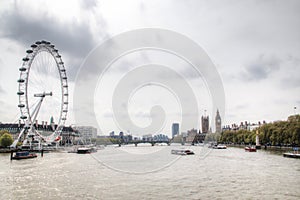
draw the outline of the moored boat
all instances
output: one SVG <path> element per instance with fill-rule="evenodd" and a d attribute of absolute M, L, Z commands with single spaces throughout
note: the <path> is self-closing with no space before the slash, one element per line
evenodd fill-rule
<path fill-rule="evenodd" d="M 256 152 L 256 147 L 250 146 L 246 146 L 245 149 L 245 151 L 250 152 Z"/>
<path fill-rule="evenodd" d="M 75 148 L 72 149 L 67 151 L 69 153 L 77 153 L 78 150 Z"/>
<path fill-rule="evenodd" d="M 83 147 L 79 147 L 77 150 L 77 154 L 87 154 L 91 153 L 91 148 Z"/>
<path fill-rule="evenodd" d="M 191 150 L 185 149 L 182 149 L 178 150 L 171 150 L 171 154 L 182 155 L 194 155 L 194 152 Z"/>
<path fill-rule="evenodd" d="M 15 160 L 28 159 L 35 158 L 38 156 L 34 153 L 30 153 L 29 151 L 23 151 L 21 152 L 16 152 L 16 153 L 15 155 L 11 157 L 11 159 Z"/>
<path fill-rule="evenodd" d="M 296 158 L 300 158 L 300 153 L 286 152 L 288 153 L 284 153 L 283 156 L 285 157 Z"/>
<path fill-rule="evenodd" d="M 97 148 L 98 147 L 89 145 L 87 146 L 78 147 L 76 151 L 78 151 L 75 153 L 82 154 L 87 154 L 97 152 Z M 71 151 L 70 153 L 72 153 Z"/>
<path fill-rule="evenodd" d="M 227 146 L 225 145 L 219 144 L 212 147 L 214 149 L 227 149 Z"/>
<path fill-rule="evenodd" d="M 284 157 L 295 158 L 300 158 L 299 147 L 294 147 L 293 150 L 293 152 L 288 152 L 283 154 Z"/>

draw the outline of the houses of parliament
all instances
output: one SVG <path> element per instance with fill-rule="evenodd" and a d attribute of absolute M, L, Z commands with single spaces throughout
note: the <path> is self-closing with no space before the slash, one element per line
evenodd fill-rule
<path fill-rule="evenodd" d="M 201 142 L 203 142 L 208 134 L 212 133 L 212 130 L 209 123 L 209 116 L 205 115 L 204 114 L 201 118 L 201 127 L 198 132 L 196 129 L 194 129 L 188 130 L 186 134 L 185 135 L 181 135 L 182 139 L 178 139 L 180 140 L 178 141 L 182 140 L 181 141 L 193 144 Z M 221 133 L 222 129 L 222 123 L 220 115 L 219 110 L 217 110 L 215 118 L 215 133 Z"/>
<path fill-rule="evenodd" d="M 205 115 L 201 117 L 201 126 L 202 130 L 201 133 L 205 134 L 210 133 L 212 132 L 210 127 L 209 124 L 209 116 L 208 116 Z M 215 132 L 217 133 L 221 133 L 222 128 L 221 123 L 221 119 L 220 114 L 218 109 L 215 117 Z"/>

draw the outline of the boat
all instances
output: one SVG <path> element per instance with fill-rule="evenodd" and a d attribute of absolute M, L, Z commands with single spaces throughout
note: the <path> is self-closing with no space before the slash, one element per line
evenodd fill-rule
<path fill-rule="evenodd" d="M 283 156 L 285 157 L 296 158 L 300 158 L 300 153 L 286 152 L 288 153 L 284 153 Z"/>
<path fill-rule="evenodd" d="M 75 148 L 72 149 L 67 151 L 69 153 L 77 153 L 78 150 Z"/>
<path fill-rule="evenodd" d="M 245 149 L 245 151 L 250 152 L 256 152 L 256 147 L 252 146 L 246 146 Z"/>
<path fill-rule="evenodd" d="M 191 150 L 186 149 L 183 149 L 179 150 L 171 150 L 171 154 L 182 155 L 194 155 L 194 152 Z"/>
<path fill-rule="evenodd" d="M 211 148 L 216 149 L 227 149 L 227 146 L 226 145 L 218 144 L 219 145 L 215 145 Z"/>
<path fill-rule="evenodd" d="M 15 160 L 28 159 L 35 158 L 38 156 L 34 153 L 30 153 L 29 151 L 23 151 L 21 152 L 16 152 L 16 153 L 15 155 L 11 157 L 11 159 Z"/>
<path fill-rule="evenodd" d="M 227 149 L 227 146 L 225 145 L 214 143 L 210 143 L 210 146 L 209 144 L 208 148 L 219 149 Z"/>
<path fill-rule="evenodd" d="M 293 152 L 288 152 L 283 154 L 284 157 L 295 158 L 300 158 L 299 147 L 294 147 L 293 150 Z"/>
<path fill-rule="evenodd" d="M 87 154 L 91 153 L 91 148 L 83 147 L 79 147 L 77 150 L 77 154 Z"/>

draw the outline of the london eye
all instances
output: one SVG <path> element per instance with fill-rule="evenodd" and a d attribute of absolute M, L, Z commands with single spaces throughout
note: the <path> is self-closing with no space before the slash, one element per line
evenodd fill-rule
<path fill-rule="evenodd" d="M 57 142 L 60 140 L 63 127 L 65 123 L 68 111 L 68 87 L 66 70 L 61 56 L 55 46 L 49 42 L 42 40 L 43 41 L 38 41 L 31 45 L 31 48 L 26 51 L 26 56 L 22 59 L 24 64 L 19 68 L 20 74 L 18 81 L 18 90 L 17 94 L 19 99 L 20 118 L 25 123 L 24 127 L 15 141 L 12 146 L 16 147 L 17 143 L 24 137 L 23 145 L 31 138 L 31 140 L 35 140 L 47 142 Z M 38 125 L 38 121 L 46 124 L 49 119 L 51 119 L 50 125 L 52 132 L 50 135 L 43 135 L 37 131 Z M 54 125 L 54 119 L 56 120 Z"/>

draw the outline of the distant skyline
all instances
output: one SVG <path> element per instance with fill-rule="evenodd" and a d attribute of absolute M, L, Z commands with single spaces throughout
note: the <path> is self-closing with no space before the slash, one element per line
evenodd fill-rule
<path fill-rule="evenodd" d="M 0 1 L 0 122 L 16 122 L 19 116 L 18 99 L 16 93 L 18 89 L 19 68 L 22 64 L 22 60 L 31 44 L 38 40 L 46 40 L 52 42 L 62 55 L 68 75 L 70 102 L 67 125 L 79 123 L 74 120 L 73 95 L 74 86 L 78 70 L 89 53 L 100 44 L 107 39 L 124 32 L 142 28 L 160 28 L 174 31 L 186 36 L 202 47 L 215 65 L 222 80 L 225 94 L 225 113 L 220 113 L 222 117 L 222 126 L 245 121 L 256 123 L 263 120 L 267 121 L 286 120 L 288 116 L 299 112 L 300 104 L 300 1 L 295 0 L 281 1 L 276 0 L 264 1 L 249 0 L 199 1 L 195 0 L 187 1 L 142 1 L 138 0 L 128 1 L 105 0 L 101 1 L 93 0 L 63 1 L 55 0 L 37 1 L 30 0 L 26 1 Z M 212 110 L 210 95 L 205 82 L 191 70 L 190 66 L 173 56 L 165 53 L 150 50 L 142 52 L 135 52 L 115 62 L 95 89 L 94 97 L 96 101 L 94 107 L 97 114 L 97 124 L 77 124 L 101 127 L 102 134 L 108 134 L 112 129 L 116 132 L 129 130 L 120 130 L 115 121 L 111 103 L 111 99 L 115 88 L 120 79 L 134 69 L 146 63 L 159 63 L 175 70 L 186 79 L 194 92 L 198 103 L 199 115 L 199 123 L 197 127 L 180 127 L 181 132 L 193 128 L 200 129 L 201 117 L 205 113 L 210 116 L 210 124 L 214 130 L 214 124 L 215 114 Z M 148 85 L 136 91 L 132 96 L 129 103 L 128 111 L 134 122 L 142 126 L 147 126 L 152 120 L 150 111 L 153 105 L 162 105 L 167 117 L 161 130 L 165 134 L 171 135 L 172 123 L 182 121 L 181 107 L 176 96 L 158 85 Z M 51 120 L 46 115 L 45 120 Z M 90 77 L 86 76 L 87 82 Z"/>

